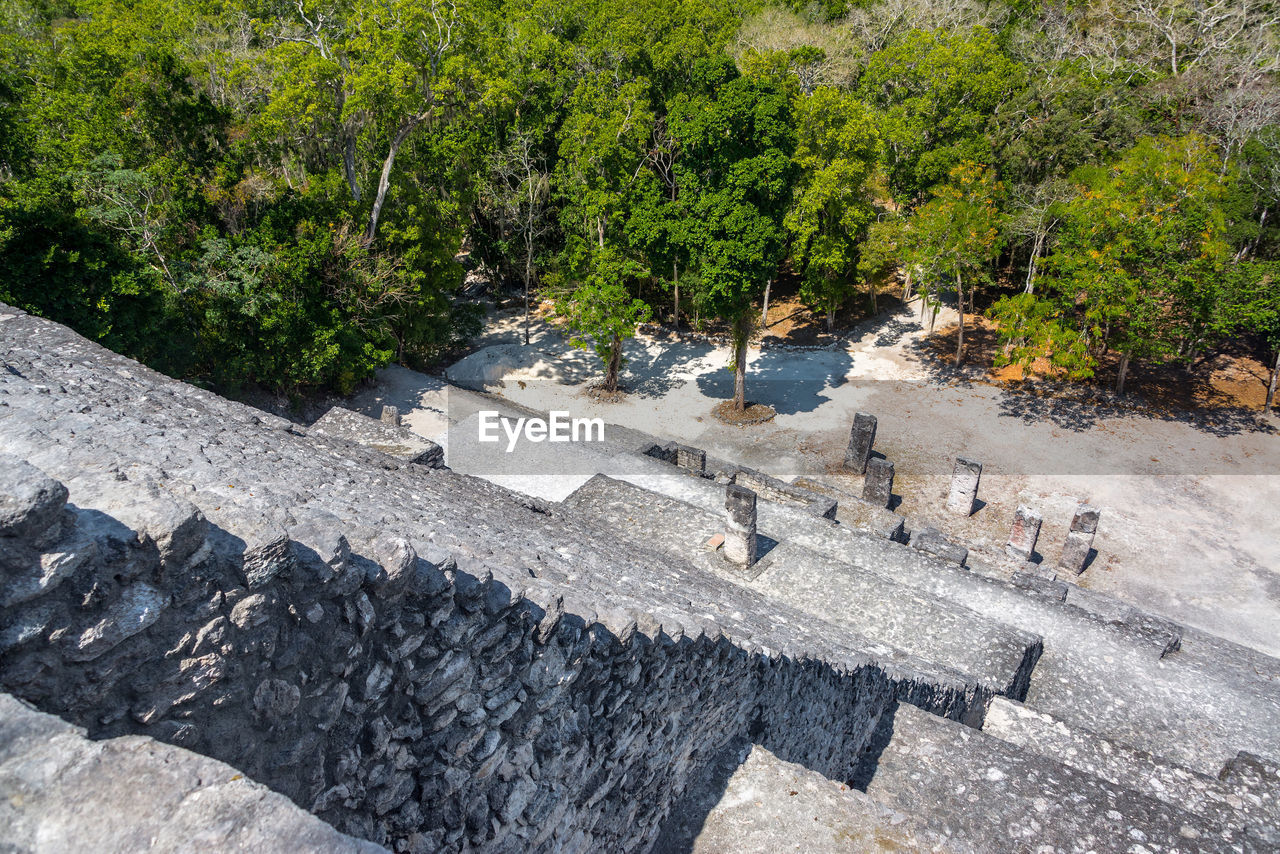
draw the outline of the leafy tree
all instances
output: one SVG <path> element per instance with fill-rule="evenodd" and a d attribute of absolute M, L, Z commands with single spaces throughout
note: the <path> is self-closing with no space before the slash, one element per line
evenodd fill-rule
<path fill-rule="evenodd" d="M 859 85 L 860 97 L 880 112 L 890 188 L 908 202 L 924 198 L 929 187 L 946 180 L 952 168 L 965 161 L 992 163 L 992 150 L 985 132 L 990 118 L 1007 99 L 1024 85 L 1025 69 L 1003 53 L 993 33 L 979 26 L 967 32 L 913 31 L 870 58 Z"/>
<path fill-rule="evenodd" d="M 857 264 L 859 240 L 874 216 L 867 184 L 877 159 L 878 139 L 870 112 L 857 100 L 830 87 L 822 87 L 795 102 L 796 144 L 794 158 L 799 174 L 794 203 L 785 220 L 792 237 L 792 258 L 804 268 L 801 298 L 826 310 L 828 332 L 833 331 L 834 315 L 851 290 L 850 275 Z"/>
<path fill-rule="evenodd" d="M 601 360 L 605 372 L 604 391 L 616 392 L 622 363 L 622 344 L 634 336 L 637 326 L 650 318 L 651 310 L 643 301 L 631 297 L 624 282 L 644 275 L 644 268 L 632 260 L 605 250 L 594 257 L 595 268 L 571 295 L 557 306 L 557 313 L 565 318 L 572 333 L 570 340 L 575 347 L 593 350 Z"/>
<path fill-rule="evenodd" d="M 877 313 L 876 298 L 876 285 L 879 280 L 895 271 L 902 263 L 904 252 L 904 222 L 895 216 L 879 220 L 869 225 L 866 238 L 861 246 L 857 266 L 858 275 L 866 283 L 872 314 Z M 904 299 L 909 298 L 908 284 L 904 288 Z"/>
<path fill-rule="evenodd" d="M 1219 177 L 1220 162 L 1205 138 L 1193 135 L 1181 138 L 1143 139 L 1110 170 L 1090 170 L 1080 173 L 1081 193 L 1065 207 L 1066 222 L 1050 264 L 1057 290 L 1081 303 L 1084 333 L 1119 352 L 1121 361 L 1115 390 L 1120 393 L 1132 358 L 1162 358 L 1193 353 L 1219 321 L 1211 317 L 1218 304 L 1212 291 L 1230 254 L 1224 237 L 1226 222 L 1221 204 L 1227 193 L 1227 183 Z"/>
<path fill-rule="evenodd" d="M 966 162 L 951 169 L 948 183 L 935 189 L 935 198 L 917 210 L 907 224 L 905 240 L 908 246 L 908 255 L 917 267 L 943 279 L 938 292 L 944 288 L 954 290 L 959 320 L 955 365 L 961 366 L 964 356 L 965 309 L 965 279 L 969 279 L 970 301 L 988 264 L 1000 251 L 1001 228 L 997 200 L 1003 190 L 992 171 L 978 164 Z"/>
<path fill-rule="evenodd" d="M 701 294 L 710 310 L 730 324 L 733 350 L 731 368 L 735 374 L 734 408 L 745 409 L 745 352 L 754 316 L 754 303 L 768 279 L 774 275 L 786 249 L 783 221 L 794 183 L 794 135 L 789 99 L 783 87 L 775 80 L 740 77 L 730 63 L 703 62 L 697 71 L 705 94 L 677 100 L 670 111 L 671 129 L 685 151 L 679 167 L 681 187 L 699 228 L 691 241 L 699 260 Z"/>

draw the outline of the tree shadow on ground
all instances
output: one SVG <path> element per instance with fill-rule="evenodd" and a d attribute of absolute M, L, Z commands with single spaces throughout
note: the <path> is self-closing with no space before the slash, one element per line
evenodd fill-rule
<path fill-rule="evenodd" d="M 1256 408 L 1240 405 L 1237 398 L 1221 389 L 1209 370 L 1189 371 L 1178 365 L 1133 365 L 1124 396 L 1113 392 L 1119 361 L 1113 354 L 1102 359 L 1094 380 L 1074 382 L 1063 380 L 1002 378 L 990 370 L 1000 346 L 998 330 L 981 320 L 966 329 L 965 363 L 958 369 L 954 363 L 957 328 L 953 324 L 906 345 L 907 356 L 925 373 L 928 383 L 969 389 L 982 384 L 998 390 L 1000 415 L 1031 423 L 1047 421 L 1064 430 L 1079 432 L 1091 430 L 1107 419 L 1134 418 L 1156 422 L 1181 423 L 1220 438 L 1247 433 L 1277 434 L 1277 425 Z"/>
<path fill-rule="evenodd" d="M 842 385 L 854 361 L 847 350 L 811 351 L 800 357 L 790 351 L 766 348 L 748 366 L 746 374 L 746 396 L 749 401 L 772 407 L 779 415 L 791 415 L 813 411 L 831 401 L 827 391 Z M 725 368 L 699 375 L 696 381 L 701 392 L 708 397 L 722 399 L 733 398 L 735 374 Z"/>
<path fill-rule="evenodd" d="M 629 392 L 635 396 L 647 398 L 660 398 L 691 381 L 690 374 L 696 363 L 707 358 L 716 348 L 710 344 L 699 341 L 682 342 L 677 339 L 665 345 L 655 353 L 642 346 L 630 346 L 626 348 L 624 371 Z"/>

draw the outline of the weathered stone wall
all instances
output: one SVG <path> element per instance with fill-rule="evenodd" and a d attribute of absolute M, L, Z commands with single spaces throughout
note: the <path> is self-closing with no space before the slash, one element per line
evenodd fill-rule
<path fill-rule="evenodd" d="M 745 734 L 781 757 L 841 780 L 850 774 L 882 711 L 897 695 L 958 719 L 983 698 L 973 687 L 902 664 L 881 664 L 812 618 L 601 532 L 567 510 L 530 504 L 503 490 L 453 473 L 394 463 L 164 378 L 89 343 L 60 327 L 0 308 L 0 450 L 10 453 L 0 471 L 0 687 L 101 737 L 143 733 L 228 762 L 351 834 L 402 850 L 644 850 L 688 780 L 726 743 Z"/>

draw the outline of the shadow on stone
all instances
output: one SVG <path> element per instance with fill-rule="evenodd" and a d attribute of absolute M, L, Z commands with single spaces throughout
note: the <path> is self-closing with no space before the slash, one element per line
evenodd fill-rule
<path fill-rule="evenodd" d="M 896 701 L 884 711 L 862 754 L 851 778 L 848 782 L 851 787 L 865 792 L 876 773 L 880 758 L 892 739 L 894 728 L 894 721 L 898 705 Z"/>

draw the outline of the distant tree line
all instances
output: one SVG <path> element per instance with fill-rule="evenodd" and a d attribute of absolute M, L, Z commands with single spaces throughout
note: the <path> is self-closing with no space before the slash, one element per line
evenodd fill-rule
<path fill-rule="evenodd" d="M 1230 341 L 1280 360 L 1280 8 L 1271 0 L 1031 0 L 905 0 L 768 3 L 745 0 L 0 0 L 0 299 L 65 322 L 92 338 L 172 374 L 232 391 L 252 384 L 299 396 L 320 389 L 346 390 L 392 360 L 423 365 L 461 345 L 478 327 L 478 305 L 461 294 L 460 247 L 529 304 L 549 299 L 579 345 L 598 353 L 608 388 L 617 388 L 624 341 L 655 314 L 679 326 L 721 322 L 733 338 L 737 405 L 745 404 L 745 352 L 766 289 L 786 263 L 801 278 L 801 299 L 828 318 L 896 273 L 932 306 L 947 300 L 961 310 L 956 362 L 963 361 L 966 314 L 983 309 L 1000 324 L 1003 362 L 1048 364 L 1069 377 L 1090 377 L 1106 353 L 1118 354 L 1120 390 L 1132 360 L 1196 362 Z"/>

